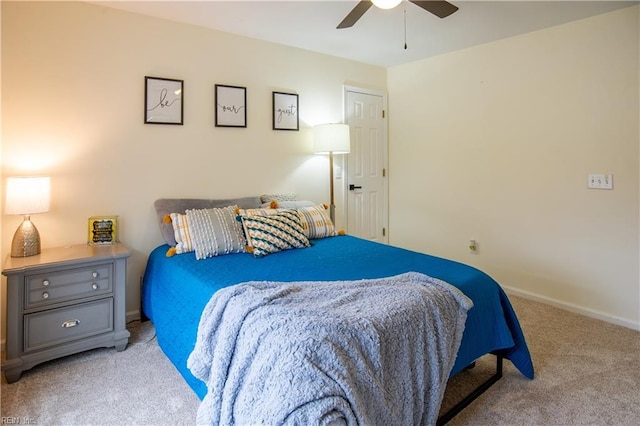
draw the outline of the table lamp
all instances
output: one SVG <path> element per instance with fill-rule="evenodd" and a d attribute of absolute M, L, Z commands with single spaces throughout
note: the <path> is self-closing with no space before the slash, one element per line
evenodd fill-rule
<path fill-rule="evenodd" d="M 330 218 L 335 224 L 334 184 L 333 171 L 333 158 L 334 154 L 348 154 L 350 151 L 350 130 L 348 124 L 322 124 L 314 127 L 314 150 L 316 154 L 329 154 L 330 172 Z"/>
<path fill-rule="evenodd" d="M 7 177 L 5 214 L 17 214 L 24 215 L 24 219 L 22 223 L 15 232 L 12 242 L 11 251 L 11 257 L 26 257 L 36 255 L 41 252 L 41 248 L 39 232 L 30 219 L 31 214 L 43 213 L 49 211 L 50 197 L 50 177 Z"/>

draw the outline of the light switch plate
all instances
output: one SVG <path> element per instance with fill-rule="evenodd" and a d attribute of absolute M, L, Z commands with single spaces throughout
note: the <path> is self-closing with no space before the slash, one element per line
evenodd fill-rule
<path fill-rule="evenodd" d="M 588 174 L 588 189 L 606 189 L 613 190 L 613 174 Z"/>

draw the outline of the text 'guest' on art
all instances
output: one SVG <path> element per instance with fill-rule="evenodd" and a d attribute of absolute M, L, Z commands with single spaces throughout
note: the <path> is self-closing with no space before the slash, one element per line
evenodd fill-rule
<path fill-rule="evenodd" d="M 298 99 L 298 95 L 291 93 L 273 92 L 273 130 L 299 130 L 299 120 Z"/>

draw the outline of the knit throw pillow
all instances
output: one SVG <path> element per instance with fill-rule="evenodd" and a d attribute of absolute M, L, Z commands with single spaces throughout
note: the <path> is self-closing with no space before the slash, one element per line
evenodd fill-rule
<path fill-rule="evenodd" d="M 285 250 L 298 248 L 309 247 L 310 243 L 303 230 L 299 214 L 294 210 L 282 210 L 275 214 L 265 216 L 255 215 L 242 216 L 242 220 L 247 234 L 247 238 L 253 252 L 254 256 L 259 257 Z"/>
<path fill-rule="evenodd" d="M 236 219 L 236 214 L 237 206 L 230 206 L 222 208 L 201 209 L 187 210 L 186 213 L 191 237 L 197 260 L 220 255 L 244 252 L 246 243 L 241 224 Z"/>

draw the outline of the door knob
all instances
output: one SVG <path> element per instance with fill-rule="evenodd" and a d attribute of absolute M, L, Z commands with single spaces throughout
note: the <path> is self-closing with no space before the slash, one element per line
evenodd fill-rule
<path fill-rule="evenodd" d="M 362 186 L 357 186 L 353 184 L 350 184 L 349 186 L 349 190 L 352 191 L 356 189 L 362 189 Z"/>

